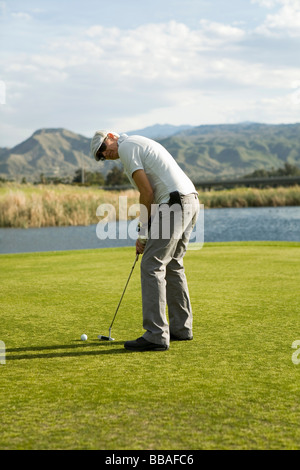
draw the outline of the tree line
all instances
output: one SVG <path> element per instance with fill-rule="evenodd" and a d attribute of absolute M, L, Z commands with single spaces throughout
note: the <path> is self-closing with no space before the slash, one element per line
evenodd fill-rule
<path fill-rule="evenodd" d="M 111 186 L 109 187 L 129 185 L 128 179 L 123 169 L 115 165 L 105 176 L 100 172 L 95 172 L 87 171 L 81 168 L 77 169 L 73 177 L 69 176 L 62 177 L 56 176 L 47 176 L 41 173 L 39 179 L 35 184 L 75 184 L 89 186 L 95 185 L 100 186 Z M 269 178 L 281 176 L 300 176 L 300 168 L 297 166 L 286 162 L 283 167 L 269 170 L 263 169 L 258 169 L 253 172 L 242 177 L 242 178 Z M 0 182 L 14 181 L 0 177 Z M 27 180 L 24 176 L 21 183 L 27 184 Z"/>
<path fill-rule="evenodd" d="M 72 183 L 80 183 L 88 185 L 113 186 L 117 186 L 122 185 L 129 184 L 128 178 L 122 169 L 115 166 L 107 173 L 106 177 L 100 172 L 96 172 L 82 171 L 82 169 L 78 169 L 75 173 Z"/>
<path fill-rule="evenodd" d="M 99 186 L 110 186 L 112 187 L 117 186 L 128 185 L 129 183 L 128 179 L 123 169 L 119 168 L 115 166 L 107 173 L 106 177 L 100 172 L 95 172 L 87 171 L 81 168 L 77 169 L 73 178 L 69 176 L 64 177 L 54 176 L 48 176 L 41 173 L 38 181 L 36 181 L 36 184 L 74 184 L 88 186 L 96 185 Z M 23 183 L 27 183 L 25 176 L 21 182 Z"/>
<path fill-rule="evenodd" d="M 300 168 L 297 166 L 286 162 L 282 168 L 273 169 L 269 170 L 262 169 L 258 169 L 253 172 L 249 174 L 244 176 L 244 178 L 266 178 L 290 176 L 300 176 Z"/>

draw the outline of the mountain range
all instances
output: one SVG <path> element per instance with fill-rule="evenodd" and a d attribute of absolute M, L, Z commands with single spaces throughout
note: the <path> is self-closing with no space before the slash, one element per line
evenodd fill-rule
<path fill-rule="evenodd" d="M 275 169 L 281 167 L 286 163 L 300 166 L 300 124 L 283 124 L 273 125 L 247 122 L 238 124 L 186 126 L 157 125 L 134 131 L 128 131 L 128 135 L 137 134 L 152 138 L 163 144 L 194 182 L 207 179 L 223 179 L 243 176 L 258 169 Z M 117 162 L 97 163 L 90 154 L 90 138 L 81 135 L 62 128 L 57 129 L 40 129 L 23 142 L 10 149 L 6 148 L 0 148 L 0 177 L 6 179 L 39 181 L 41 173 L 45 176 L 72 178 L 79 167 L 89 171 L 99 171 L 105 175 Z"/>

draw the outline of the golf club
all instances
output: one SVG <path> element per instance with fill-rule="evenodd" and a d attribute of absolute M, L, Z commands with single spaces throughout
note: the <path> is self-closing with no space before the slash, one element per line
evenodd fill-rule
<path fill-rule="evenodd" d="M 135 266 L 139 256 L 139 254 L 137 254 L 133 265 L 124 289 L 118 305 L 114 315 L 113 319 L 109 328 L 109 336 L 99 335 L 98 334 L 98 339 L 103 340 L 110 341 L 114 341 L 114 338 L 111 337 L 111 332 L 113 324 L 120 306 L 122 300 L 126 290 L 128 284 Z"/>

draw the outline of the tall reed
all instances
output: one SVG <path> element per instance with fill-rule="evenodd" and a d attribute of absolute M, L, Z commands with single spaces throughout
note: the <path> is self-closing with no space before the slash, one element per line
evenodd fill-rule
<path fill-rule="evenodd" d="M 248 207 L 260 207 L 267 206 L 271 207 L 284 206 L 296 206 L 300 205 L 300 186 L 295 186 L 291 187 L 265 188 L 264 189 L 252 188 L 238 188 L 227 190 L 204 192 L 199 192 L 199 201 L 204 204 L 205 208 L 227 208 L 231 207 L 235 208 Z"/>
<path fill-rule="evenodd" d="M 91 187 L 82 187 L 66 185 L 49 186 L 37 185 L 26 185 L 8 183 L 0 185 L 0 227 L 29 228 L 35 227 L 81 225 L 97 224 L 101 218 L 96 215 L 97 209 L 101 204 L 109 204 L 113 206 L 117 219 L 125 216 L 119 212 L 119 197 L 127 197 L 127 208 L 138 203 L 139 197 L 138 192 L 134 190 L 118 191 L 106 191 Z M 286 187 L 260 189 L 252 188 L 238 188 L 230 190 L 203 192 L 199 191 L 199 201 L 207 208 L 282 206 L 291 206 L 300 205 L 300 186 Z"/>
<path fill-rule="evenodd" d="M 102 204 L 111 204 L 115 209 L 117 218 L 119 218 L 119 196 L 126 196 L 128 207 L 133 204 L 138 202 L 138 193 L 133 190 L 122 191 L 118 192 L 106 191 L 90 188 L 66 186 L 61 185 L 57 186 L 42 186 L 32 187 L 28 186 L 24 188 L 20 185 L 15 187 L 10 187 L 5 190 L 0 191 L 0 227 L 29 228 L 36 227 L 82 225 L 87 225 L 94 224 L 99 222 L 99 218 L 96 214 L 98 206 Z"/>

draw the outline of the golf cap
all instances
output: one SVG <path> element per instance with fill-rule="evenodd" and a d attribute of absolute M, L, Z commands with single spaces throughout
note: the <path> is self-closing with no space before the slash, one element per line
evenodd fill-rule
<path fill-rule="evenodd" d="M 98 130 L 92 139 L 91 144 L 91 152 L 95 159 L 95 160 L 99 161 L 99 157 L 97 157 L 97 153 L 103 142 L 109 133 L 113 134 L 118 137 L 120 135 L 112 131 L 104 130 Z"/>

